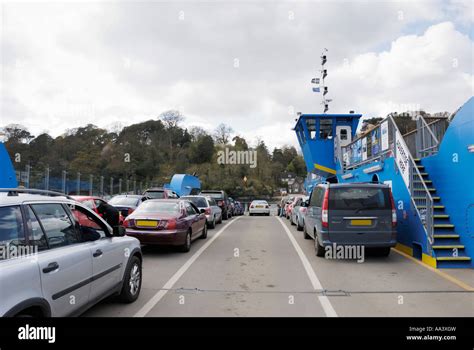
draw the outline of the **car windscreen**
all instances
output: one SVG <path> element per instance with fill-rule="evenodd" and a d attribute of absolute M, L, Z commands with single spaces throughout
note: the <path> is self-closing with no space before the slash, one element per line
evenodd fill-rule
<path fill-rule="evenodd" d="M 152 199 L 163 199 L 165 198 L 165 194 L 164 191 L 146 191 L 144 195 Z"/>
<path fill-rule="evenodd" d="M 391 206 L 388 188 L 357 187 L 350 188 L 344 187 L 342 188 L 330 188 L 329 193 L 329 209 L 344 210 L 371 209 L 391 209 Z"/>
<path fill-rule="evenodd" d="M 134 214 L 141 213 L 178 213 L 179 211 L 179 205 L 177 202 L 169 201 L 145 201 L 135 210 Z"/>
<path fill-rule="evenodd" d="M 208 207 L 206 199 L 203 197 L 182 197 L 182 199 L 185 199 L 191 202 L 199 208 Z"/>
<path fill-rule="evenodd" d="M 250 204 L 263 205 L 268 205 L 268 202 L 264 201 L 254 201 Z"/>
<path fill-rule="evenodd" d="M 109 202 L 109 204 L 116 206 L 120 205 L 131 206 L 137 206 L 138 204 L 139 198 L 127 197 L 113 197 Z"/>
<path fill-rule="evenodd" d="M 222 199 L 223 197 L 222 193 L 218 192 L 203 192 L 200 194 L 205 194 L 205 195 L 215 199 Z"/>

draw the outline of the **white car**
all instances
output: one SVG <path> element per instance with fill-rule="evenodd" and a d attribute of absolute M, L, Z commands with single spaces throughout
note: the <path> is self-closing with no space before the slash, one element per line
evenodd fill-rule
<path fill-rule="evenodd" d="M 194 195 L 182 196 L 181 199 L 185 199 L 188 200 L 197 206 L 199 210 L 204 209 L 206 217 L 206 221 L 209 228 L 215 228 L 217 224 L 222 223 L 222 210 L 217 204 L 214 199 L 208 196 Z"/>
<path fill-rule="evenodd" d="M 255 200 L 253 201 L 252 201 L 249 207 L 249 214 L 250 216 L 257 215 L 263 215 L 270 216 L 270 207 L 267 201 L 263 200 Z"/>
<path fill-rule="evenodd" d="M 111 227 L 98 215 L 82 204 L 55 192 L 34 190 L 10 190 L 0 189 L 6 196 L 2 194 L 0 204 L 0 316 L 9 317 L 61 317 L 78 315 L 108 296 L 119 295 L 121 300 L 127 303 L 135 302 L 140 293 L 142 278 L 142 256 L 139 240 L 126 236 L 123 227 Z"/>

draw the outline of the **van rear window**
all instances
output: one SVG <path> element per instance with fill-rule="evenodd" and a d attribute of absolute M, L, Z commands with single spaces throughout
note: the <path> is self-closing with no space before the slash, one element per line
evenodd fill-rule
<path fill-rule="evenodd" d="M 353 188 L 330 188 L 329 195 L 329 209 L 347 210 L 364 209 L 391 209 L 391 206 L 388 188 L 355 187 Z"/>

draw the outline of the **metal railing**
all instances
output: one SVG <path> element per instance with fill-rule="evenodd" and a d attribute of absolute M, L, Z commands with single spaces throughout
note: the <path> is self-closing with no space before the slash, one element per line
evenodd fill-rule
<path fill-rule="evenodd" d="M 94 174 L 85 174 L 78 172 L 72 172 L 64 170 L 58 170 L 47 167 L 40 170 L 34 170 L 28 164 L 25 168 L 16 171 L 18 185 L 28 189 L 51 190 L 64 193 L 70 195 L 85 195 L 105 197 L 120 194 L 141 194 L 146 189 L 155 185 L 153 182 L 143 181 L 139 181 L 132 178 L 123 177 L 110 177 Z"/>
<path fill-rule="evenodd" d="M 425 118 L 419 114 L 416 121 L 417 123 L 417 128 L 403 135 L 406 143 L 411 152 L 415 157 L 420 158 L 436 154 L 439 148 L 439 145 L 444 136 L 446 130 L 449 124 L 447 118 L 442 118 L 442 117 L 432 120 L 429 120 L 434 118 Z"/>
<path fill-rule="evenodd" d="M 378 126 L 349 144 L 341 147 L 337 139 L 335 141 L 335 156 L 336 160 L 341 166 L 343 172 L 360 167 L 368 163 L 378 161 L 382 161 L 389 157 L 393 156 L 402 177 L 410 194 L 411 201 L 423 225 L 428 241 L 428 252 L 431 253 L 431 247 L 433 243 L 434 225 L 434 201 L 421 173 L 418 168 L 411 151 L 407 145 L 392 116 L 387 116 Z M 362 138 L 371 137 L 373 132 L 381 132 L 376 130 L 382 127 L 381 126 L 386 121 L 387 133 L 387 139 L 380 143 L 385 143 L 378 152 L 372 152 L 365 159 L 360 155 L 355 156 L 347 152 L 354 149 L 355 144 L 359 145 Z M 435 147 L 426 147 L 425 151 L 436 152 L 439 142 Z M 343 158 L 348 154 L 358 161 L 348 161 Z"/>

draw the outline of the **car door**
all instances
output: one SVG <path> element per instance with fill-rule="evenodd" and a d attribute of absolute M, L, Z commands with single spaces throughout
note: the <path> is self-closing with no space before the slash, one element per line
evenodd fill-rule
<path fill-rule="evenodd" d="M 318 203 L 320 196 L 321 198 L 321 193 L 323 189 L 318 186 L 313 189 L 309 201 L 309 205 L 305 220 L 306 231 L 310 236 L 314 238 L 314 231 L 316 227 L 318 214 Z"/>
<path fill-rule="evenodd" d="M 192 203 L 186 203 L 185 206 L 186 206 L 187 218 L 190 222 L 190 223 L 192 230 L 192 236 L 193 238 L 198 236 L 201 229 L 200 226 L 199 220 L 199 216 L 196 211 L 191 204 Z"/>
<path fill-rule="evenodd" d="M 99 239 L 88 242 L 90 253 L 92 257 L 92 279 L 90 295 L 90 300 L 92 301 L 99 299 L 112 290 L 121 282 L 121 273 L 125 258 L 125 246 L 122 246 L 121 240 L 111 235 L 109 229 L 103 221 L 85 208 L 77 205 L 70 206 L 73 219 L 81 232 L 86 233 L 91 230 L 95 231 L 100 235 Z M 79 220 L 83 215 L 86 219 Z"/>
<path fill-rule="evenodd" d="M 81 242 L 79 234 L 62 204 L 58 203 L 39 203 L 28 205 L 26 210 L 28 225 L 30 227 L 32 240 L 43 249 L 38 254 L 37 262 L 39 267 L 43 295 L 50 305 L 52 316 L 66 316 L 77 311 L 82 307 L 88 304 L 90 295 L 92 270 L 92 259 L 88 245 Z"/>

